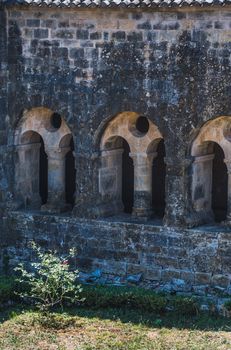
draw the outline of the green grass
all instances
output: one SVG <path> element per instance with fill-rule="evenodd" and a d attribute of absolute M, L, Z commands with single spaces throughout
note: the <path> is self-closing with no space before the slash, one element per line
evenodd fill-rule
<path fill-rule="evenodd" d="M 153 313 L 137 311 L 125 308 L 117 309 L 89 309 L 83 307 L 68 309 L 63 313 L 58 312 L 43 316 L 33 311 L 29 310 L 24 311 L 20 308 L 15 308 L 1 313 L 0 340 L 0 350 L 122 350 L 215 350 L 219 349 L 224 350 L 231 350 L 231 320 L 220 317 L 210 316 L 207 314 L 203 314 L 192 316 L 180 316 L 173 313 L 169 313 L 160 315 Z"/>

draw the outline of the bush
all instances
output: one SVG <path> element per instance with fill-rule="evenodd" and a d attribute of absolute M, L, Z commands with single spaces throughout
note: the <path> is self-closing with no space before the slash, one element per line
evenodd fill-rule
<path fill-rule="evenodd" d="M 83 288 L 83 295 L 85 299 L 84 304 L 85 306 L 97 309 L 104 308 L 130 308 L 139 310 L 145 312 L 163 313 L 167 310 L 183 315 L 196 315 L 199 311 L 199 306 L 197 302 L 193 297 L 171 296 L 165 295 L 148 290 L 133 287 L 127 288 L 128 287 L 94 286 L 85 286 Z"/>
<path fill-rule="evenodd" d="M 183 315 L 194 315 L 198 314 L 199 310 L 199 306 L 197 302 L 193 297 L 189 297 L 175 296 L 176 297 L 172 297 L 169 301 L 169 305 L 172 310 L 177 313 Z"/>
<path fill-rule="evenodd" d="M 64 303 L 74 303 L 79 300 L 79 296 L 81 292 L 81 287 L 75 283 L 76 279 L 78 276 L 78 270 L 70 271 L 69 266 L 68 258 L 74 256 L 74 251 L 70 251 L 70 256 L 63 258 L 57 256 L 55 252 L 49 251 L 45 253 L 36 244 L 32 242 L 31 246 L 38 256 L 38 262 L 30 263 L 30 271 L 26 270 L 23 264 L 21 264 L 15 269 L 21 276 L 16 280 L 23 286 L 24 290 L 18 293 L 22 298 L 32 301 L 39 309 L 41 311 L 46 311 L 56 306 L 63 306 Z"/>
<path fill-rule="evenodd" d="M 227 301 L 224 303 L 224 306 L 227 311 L 231 311 L 231 299 Z"/>
<path fill-rule="evenodd" d="M 126 307 L 131 308 L 138 309 L 142 311 L 148 311 L 155 312 L 159 313 L 164 311 L 167 303 L 167 299 L 163 296 L 159 294 L 149 291 L 142 289 L 137 288 L 115 287 L 93 286 L 83 286 L 83 295 L 85 300 L 83 305 L 93 308 L 119 308 Z"/>
<path fill-rule="evenodd" d="M 6 303 L 7 302 L 16 298 L 15 293 L 14 294 L 16 287 L 16 282 L 14 277 L 6 276 L 0 276 L 0 304 Z"/>

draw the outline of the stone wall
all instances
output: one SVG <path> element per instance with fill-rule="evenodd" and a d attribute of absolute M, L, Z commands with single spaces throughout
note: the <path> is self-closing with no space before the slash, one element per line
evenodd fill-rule
<path fill-rule="evenodd" d="M 157 226 L 151 222 L 149 224 L 145 223 L 124 222 L 119 220 L 87 220 L 68 217 L 63 216 L 13 212 L 4 220 L 5 226 L 4 233 L 1 238 L 1 246 L 5 248 L 4 255 L 10 257 L 9 264 L 14 265 L 21 261 L 27 261 L 31 259 L 31 252 L 27 245 L 29 241 L 34 240 L 46 249 L 56 249 L 63 254 L 70 248 L 75 247 L 78 253 L 77 258 L 77 266 L 82 271 L 92 271 L 98 268 L 103 272 L 104 276 L 115 276 L 126 277 L 127 275 L 142 274 L 142 283 L 156 289 L 181 292 L 191 292 L 202 295 L 207 293 L 211 294 L 216 293 L 231 294 L 230 273 L 231 264 L 230 253 L 230 229 L 208 227 L 191 230 L 174 229 Z"/>
<path fill-rule="evenodd" d="M 192 165 L 191 146 L 201 127 L 208 120 L 231 115 L 231 67 L 230 63 L 231 15 L 229 8 L 197 9 L 148 10 L 116 9 L 54 9 L 17 6 L 0 9 L 0 87 L 1 91 L 0 106 L 0 193 L 1 213 L 0 226 L 2 251 L 9 253 L 12 263 L 19 259 L 30 259 L 30 253 L 25 247 L 29 239 L 36 238 L 47 247 L 79 246 L 83 266 L 90 269 L 100 266 L 105 273 L 124 274 L 142 270 L 145 279 L 163 284 L 175 278 L 183 280 L 191 286 L 218 286 L 228 291 L 230 280 L 230 229 L 218 227 L 190 230 L 185 228 L 199 223 L 191 201 Z M 100 145 L 102 135 L 110 120 L 123 111 L 134 112 L 149 118 L 158 128 L 165 141 L 166 157 L 166 204 L 164 226 L 158 227 L 152 223 L 118 223 L 111 221 L 93 220 L 97 207 L 101 204 L 98 184 Z M 14 134 L 18 124 L 25 112 L 36 107 L 47 108 L 61 114 L 73 134 L 75 149 L 76 171 L 76 203 L 73 215 L 63 217 L 13 212 L 15 197 L 15 161 Z"/>
<path fill-rule="evenodd" d="M 23 110 L 38 107 L 47 107 L 62 114 L 66 120 L 74 136 L 77 170 L 76 206 L 78 215 L 87 216 L 91 202 L 98 198 L 98 170 L 97 153 L 99 149 L 100 135 L 112 117 L 123 111 L 133 111 L 149 117 L 159 129 L 165 140 L 167 169 L 166 186 L 167 204 L 165 221 L 168 225 L 185 224 L 192 208 L 190 201 L 191 168 L 190 151 L 191 142 L 205 121 L 221 115 L 230 115 L 230 30 L 230 13 L 228 9 L 200 10 L 167 10 L 157 11 L 125 10 L 77 9 L 67 10 L 35 8 L 9 7 L 7 11 L 8 23 L 8 57 L 9 67 L 8 100 L 9 119 L 8 123 L 9 147 L 12 141 L 11 136 Z"/>
<path fill-rule="evenodd" d="M 7 177 L 5 173 L 5 167 L 4 162 L 6 150 L 6 147 L 3 146 L 7 144 L 6 122 L 7 116 L 7 46 L 6 19 L 6 15 L 4 10 L 0 7 L 0 214 L 1 212 L 1 207 L 4 200 L 6 199 L 5 194 L 7 190 Z"/>

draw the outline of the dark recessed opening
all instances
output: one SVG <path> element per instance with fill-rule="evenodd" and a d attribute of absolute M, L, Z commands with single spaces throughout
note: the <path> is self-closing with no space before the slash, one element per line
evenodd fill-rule
<path fill-rule="evenodd" d="M 124 207 L 124 212 L 127 213 L 131 214 L 132 212 L 134 197 L 134 173 L 133 162 L 131 158 L 129 157 L 130 149 L 130 148 L 128 144 L 124 139 L 123 142 L 123 148 L 124 150 L 122 158 L 122 199 Z"/>
<path fill-rule="evenodd" d="M 55 113 L 54 112 L 51 116 L 51 117 L 50 121 L 53 128 L 57 130 L 58 129 L 60 128 L 62 123 L 62 119 L 60 115 L 61 114 Z"/>
<path fill-rule="evenodd" d="M 142 116 L 138 117 L 138 118 L 136 122 L 136 128 L 140 133 L 145 134 L 148 132 L 149 128 L 149 122 L 147 118 L 143 116 Z"/>
<path fill-rule="evenodd" d="M 212 176 L 212 208 L 214 213 L 215 221 L 220 222 L 226 219 L 227 211 L 227 203 L 228 197 L 227 199 L 228 187 L 228 177 L 227 170 L 226 166 L 224 162 L 224 153 L 220 146 L 216 143 L 214 143 L 214 154 L 215 156 L 213 161 Z"/>
<path fill-rule="evenodd" d="M 74 148 L 74 146 L 73 137 L 70 142 L 70 150 L 67 154 L 66 156 L 65 169 L 65 177 L 66 181 L 65 182 L 66 198 L 66 202 L 70 204 L 71 204 L 72 208 L 74 207 L 75 201 L 76 178 L 75 159 L 73 154 Z"/>
<path fill-rule="evenodd" d="M 153 159 L 152 178 L 152 202 L 154 210 L 155 213 L 157 217 L 162 218 L 163 218 L 165 210 L 165 186 L 166 166 L 164 161 L 165 155 L 165 147 L 164 142 L 165 141 L 161 140 L 158 145 L 157 150 L 157 157 Z"/>
<path fill-rule="evenodd" d="M 47 155 L 45 152 L 44 143 L 42 137 L 40 137 L 40 141 L 41 145 L 40 150 L 40 157 L 39 176 L 39 192 L 41 199 L 42 204 L 44 204 L 47 202 L 48 194 L 48 162 Z"/>

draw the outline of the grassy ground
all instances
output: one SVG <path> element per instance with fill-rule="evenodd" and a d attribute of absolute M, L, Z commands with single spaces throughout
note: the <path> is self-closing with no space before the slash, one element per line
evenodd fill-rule
<path fill-rule="evenodd" d="M 45 319 L 33 311 L 11 310 L 0 313 L 1 326 L 0 327 L 0 350 L 184 350 L 212 350 L 219 349 L 226 350 L 231 350 L 231 320 L 226 319 L 219 317 L 210 317 L 206 315 L 195 316 L 190 318 L 189 316 L 185 317 L 168 314 L 162 316 L 148 313 L 144 313 L 128 310 L 117 310 L 113 309 L 101 310 L 89 310 L 84 308 L 68 310 L 65 314 L 57 313 Z"/>

